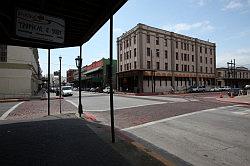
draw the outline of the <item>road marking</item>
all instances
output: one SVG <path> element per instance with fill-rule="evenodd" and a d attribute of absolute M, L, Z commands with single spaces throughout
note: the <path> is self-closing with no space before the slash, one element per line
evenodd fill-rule
<path fill-rule="evenodd" d="M 157 103 L 150 104 L 146 104 L 133 106 L 125 107 L 115 108 L 115 110 L 117 110 L 131 108 L 141 107 L 151 105 L 163 104 L 168 103 L 175 103 L 173 102 L 155 102 Z M 90 112 L 99 112 L 108 111 L 111 109 L 103 110 L 99 109 L 101 110 L 85 110 L 83 111 Z M 78 108 L 78 105 L 72 101 L 70 100 L 65 100 L 70 103 L 76 107 Z"/>
<path fill-rule="evenodd" d="M 9 114 L 17 108 L 20 104 L 24 103 L 25 102 L 21 102 L 12 107 L 7 111 L 0 117 L 0 120 L 2 120 L 6 119 Z"/>
<path fill-rule="evenodd" d="M 72 101 L 68 100 L 65 100 L 70 103 L 76 107 L 78 107 L 78 105 Z"/>
<path fill-rule="evenodd" d="M 124 131 L 128 131 L 134 129 L 145 127 L 159 123 L 164 122 L 171 120 L 173 120 L 179 118 L 193 115 L 202 113 L 212 111 L 219 110 L 223 110 L 225 109 L 235 107 L 233 106 L 226 106 L 222 107 L 219 107 L 210 109 L 204 110 L 199 111 L 185 114 L 172 117 L 159 120 L 151 122 L 146 123 L 139 125 L 126 128 L 122 129 Z"/>
<path fill-rule="evenodd" d="M 250 113 L 250 109 L 247 109 L 247 110 L 235 112 L 232 112 L 232 113 L 240 115 L 246 115 Z"/>

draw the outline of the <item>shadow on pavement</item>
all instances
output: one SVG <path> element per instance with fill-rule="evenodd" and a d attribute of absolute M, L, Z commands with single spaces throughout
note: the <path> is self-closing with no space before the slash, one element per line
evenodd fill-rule
<path fill-rule="evenodd" d="M 154 159 L 148 155 L 135 148 L 134 149 L 126 145 L 123 141 L 119 140 L 114 144 L 110 143 L 105 136 L 101 138 L 91 128 L 90 123 L 84 120 L 76 118 L 73 114 L 68 115 L 61 115 L 57 117 L 50 116 L 35 120 L 29 121 L 9 121 L 1 122 L 0 127 L 0 161 L 1 165 L 61 165 L 70 165 L 74 166 L 81 165 L 88 165 L 95 166 L 106 165 L 110 166 L 115 165 L 123 166 L 134 165 L 163 165 L 160 161 Z M 126 153 L 131 155 L 123 155 Z M 101 128 L 101 126 L 96 128 Z"/>

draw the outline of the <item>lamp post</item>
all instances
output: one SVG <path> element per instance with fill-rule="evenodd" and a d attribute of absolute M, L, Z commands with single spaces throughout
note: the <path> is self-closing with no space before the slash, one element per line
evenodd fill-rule
<path fill-rule="evenodd" d="M 59 90 L 60 104 L 60 115 L 61 113 L 61 90 L 62 92 L 61 85 L 61 62 L 62 58 L 60 55 L 59 59 L 60 63 L 60 67 L 59 80 L 59 84 L 60 90 Z"/>
<path fill-rule="evenodd" d="M 81 70 L 82 62 L 81 53 L 80 56 L 79 56 L 75 59 L 76 65 L 76 66 L 78 69 L 78 75 L 79 89 L 79 101 L 78 110 L 79 116 L 80 118 L 82 113 L 83 113 L 81 101 L 81 82 L 80 84 L 81 80 Z"/>

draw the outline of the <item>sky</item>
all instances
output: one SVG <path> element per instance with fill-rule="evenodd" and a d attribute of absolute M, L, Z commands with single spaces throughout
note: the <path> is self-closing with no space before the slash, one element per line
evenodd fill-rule
<path fill-rule="evenodd" d="M 113 40 L 114 42 L 113 55 L 116 60 L 116 42 L 117 38 L 127 31 L 134 27 L 139 23 L 170 31 L 216 43 L 216 59 L 217 67 L 226 67 L 227 63 L 232 59 L 236 59 L 236 65 L 250 68 L 250 0 L 165 0 L 130 0 L 114 15 L 113 24 L 114 36 Z M 109 20 L 87 43 L 83 44 L 82 49 L 83 65 L 88 65 L 95 61 L 109 57 Z M 75 59 L 79 54 L 79 47 L 70 47 L 72 48 L 55 49 L 51 50 L 51 74 L 55 71 L 59 70 L 59 56 L 62 56 L 62 75 L 66 76 L 66 70 L 76 68 L 75 63 Z M 39 61 L 44 75 L 47 75 L 48 57 L 48 51 L 44 49 L 39 49 Z"/>

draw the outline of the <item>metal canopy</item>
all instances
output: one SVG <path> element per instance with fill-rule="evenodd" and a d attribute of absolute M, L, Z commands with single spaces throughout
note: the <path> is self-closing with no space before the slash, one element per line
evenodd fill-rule
<path fill-rule="evenodd" d="M 113 14 L 121 8 L 125 4 L 127 0 L 76 0 L 72 1 L 66 0 L 9 0 L 1 2 L 0 9 L 0 44 L 23 46 L 41 48 L 57 48 L 79 46 L 88 41 L 110 18 L 110 8 Z M 49 18 L 49 23 L 57 22 L 52 27 L 44 26 L 39 27 L 42 23 L 34 21 L 35 17 L 39 19 Z M 50 35 L 52 33 L 51 29 L 56 26 L 60 26 L 59 28 L 63 34 L 54 40 Z M 39 33 L 34 36 L 31 31 L 24 31 L 24 29 L 18 29 L 20 17 L 25 24 L 19 26 L 22 27 L 29 28 L 36 32 L 40 30 L 41 33 Z M 49 34 L 44 34 L 46 27 L 48 27 L 47 31 Z M 27 18 L 34 19 L 27 21 Z M 41 35 L 44 39 L 41 40 Z"/>

